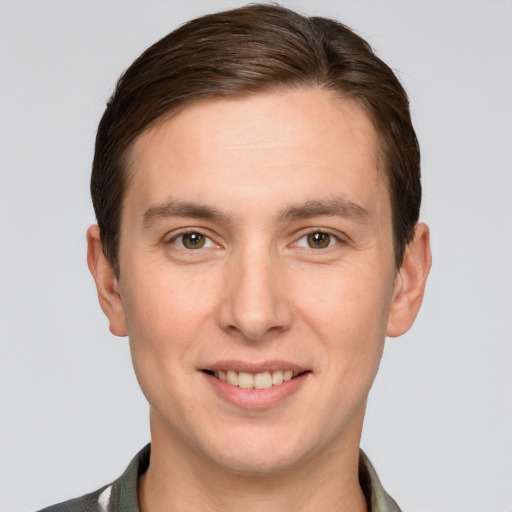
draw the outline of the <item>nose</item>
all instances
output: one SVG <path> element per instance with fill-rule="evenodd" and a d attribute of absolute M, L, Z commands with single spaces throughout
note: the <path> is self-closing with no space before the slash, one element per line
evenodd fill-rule
<path fill-rule="evenodd" d="M 273 258 L 269 251 L 248 248 L 237 256 L 232 258 L 225 272 L 225 280 L 224 295 L 220 305 L 219 318 L 220 325 L 223 330 L 249 341 L 262 341 L 272 335 L 285 331 L 290 327 L 292 319 L 292 311 L 286 291 L 286 270 L 280 265 L 277 257 Z"/>

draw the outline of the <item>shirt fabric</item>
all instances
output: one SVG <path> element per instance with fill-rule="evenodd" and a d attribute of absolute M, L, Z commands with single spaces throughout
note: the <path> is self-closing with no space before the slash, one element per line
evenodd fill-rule
<path fill-rule="evenodd" d="M 122 476 L 111 484 L 103 487 L 92 493 L 44 509 L 38 512 L 141 512 L 138 505 L 137 490 L 139 477 L 149 468 L 150 452 L 150 443 L 132 459 Z M 359 463 L 359 480 L 368 504 L 368 512 L 401 512 L 397 504 L 385 491 L 372 465 L 361 449 Z"/>

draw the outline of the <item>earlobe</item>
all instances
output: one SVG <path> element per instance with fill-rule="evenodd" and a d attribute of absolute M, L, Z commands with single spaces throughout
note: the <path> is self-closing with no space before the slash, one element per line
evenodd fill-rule
<path fill-rule="evenodd" d="M 111 332 L 117 336 L 127 336 L 126 321 L 124 307 L 118 286 L 118 282 L 111 264 L 106 257 L 103 251 L 99 233 L 99 226 L 93 225 L 87 231 L 87 260 L 90 272 L 95 280 L 99 302 L 102 309 L 109 320 L 109 327 Z"/>
<path fill-rule="evenodd" d="M 416 224 L 414 240 L 407 246 L 402 266 L 396 277 L 392 301 L 388 319 L 386 335 L 392 337 L 400 336 L 408 331 L 413 324 L 421 305 L 428 275 L 431 265 L 432 257 L 431 257 L 429 229 L 424 223 Z"/>

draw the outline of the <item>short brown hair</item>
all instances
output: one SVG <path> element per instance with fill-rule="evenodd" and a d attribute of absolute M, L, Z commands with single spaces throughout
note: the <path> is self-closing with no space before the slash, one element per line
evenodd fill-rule
<path fill-rule="evenodd" d="M 392 208 L 393 236 L 396 265 L 400 268 L 406 246 L 412 239 L 419 214 L 421 195 L 419 146 L 411 121 L 407 94 L 392 70 L 376 56 L 367 42 L 340 22 L 320 17 L 306 17 L 281 6 L 256 4 L 194 19 L 175 30 L 147 49 L 122 75 L 110 100 L 98 128 L 91 181 L 91 192 L 104 252 L 119 278 L 118 252 L 122 204 L 129 177 L 126 168 L 131 147 L 138 136 L 157 122 L 200 100 L 241 96 L 287 88 L 316 87 L 335 92 L 340 96 L 354 100 L 362 107 L 373 123 L 380 140 L 379 148 L 387 178 Z"/>

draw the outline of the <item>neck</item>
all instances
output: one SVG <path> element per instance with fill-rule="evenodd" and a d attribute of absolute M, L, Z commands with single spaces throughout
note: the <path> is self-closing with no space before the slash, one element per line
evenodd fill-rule
<path fill-rule="evenodd" d="M 319 453 L 282 471 L 259 474 L 242 474 L 227 470 L 214 462 L 201 456 L 193 449 L 185 444 L 170 443 L 166 436 L 158 435 L 152 427 L 152 446 L 150 466 L 139 482 L 139 506 L 142 512 L 167 512 L 185 510 L 192 512 L 231 512 L 243 510 L 247 512 L 260 511 L 273 512 L 282 511 L 307 512 L 321 510 L 325 512 L 367 512 L 366 501 L 358 479 L 359 437 L 336 447 L 331 447 L 327 453 Z"/>

